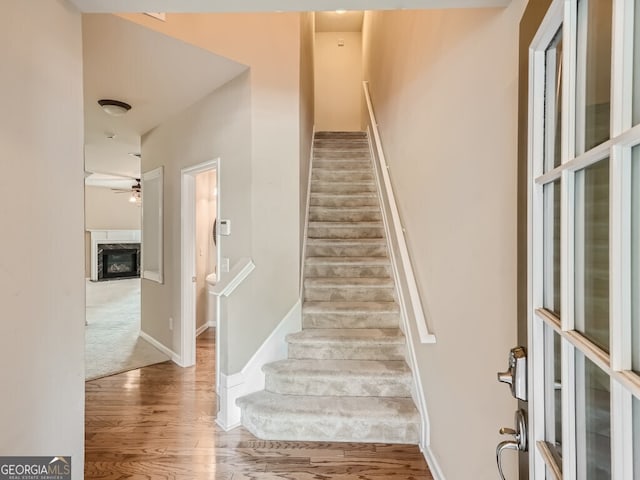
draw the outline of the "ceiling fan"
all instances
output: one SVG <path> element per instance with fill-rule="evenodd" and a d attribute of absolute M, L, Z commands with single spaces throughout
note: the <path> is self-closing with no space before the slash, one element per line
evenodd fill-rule
<path fill-rule="evenodd" d="M 130 202 L 140 205 L 141 201 L 141 195 L 142 191 L 141 180 L 140 178 L 134 178 L 135 183 L 129 188 L 112 188 L 110 189 L 116 193 L 128 193 L 131 195 L 129 199 Z"/>

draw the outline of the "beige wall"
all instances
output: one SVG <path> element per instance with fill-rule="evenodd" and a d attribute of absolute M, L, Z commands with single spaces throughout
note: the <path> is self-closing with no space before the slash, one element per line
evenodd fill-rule
<path fill-rule="evenodd" d="M 525 0 L 515 0 L 507 9 L 491 10 L 404 11 L 366 14 L 364 35 L 364 77 L 369 81 L 385 150 L 423 302 L 438 343 L 431 345 L 416 345 L 419 367 L 430 415 L 432 451 L 448 479 L 496 479 L 495 448 L 500 439 L 497 428 L 512 425 L 516 403 L 505 386 L 496 382 L 496 372 L 505 368 L 508 350 L 516 344 L 516 190 L 517 64 L 518 24 Z M 510 452 L 505 455 L 509 478 L 515 478 L 516 455 Z"/>
<path fill-rule="evenodd" d="M 315 122 L 317 131 L 356 131 L 361 129 L 361 93 L 362 71 L 362 34 L 358 32 L 322 32 L 315 34 Z M 344 46 L 337 45 L 342 41 Z"/>
<path fill-rule="evenodd" d="M 88 186 L 85 189 L 85 226 L 87 230 L 96 229 L 111 229 L 115 230 L 122 229 L 127 230 L 140 229 L 140 220 L 141 210 L 139 206 L 134 203 L 129 202 L 130 195 L 126 193 L 117 193 L 108 188 Z"/>
<path fill-rule="evenodd" d="M 123 193 L 115 193 L 109 188 L 85 186 L 85 227 L 87 230 L 96 229 L 110 229 L 115 230 L 122 229 L 129 230 L 140 229 L 141 214 L 141 210 L 139 206 L 129 202 L 130 195 Z M 85 277 L 90 277 L 91 262 L 90 253 L 91 255 L 90 233 L 86 231 L 84 248 L 85 254 Z"/>
<path fill-rule="evenodd" d="M 196 329 L 207 323 L 208 291 L 206 277 L 211 273 L 215 273 L 217 248 L 213 241 L 213 225 L 216 218 L 217 201 L 216 196 L 216 174 L 215 169 L 196 175 L 196 186 Z"/>
<path fill-rule="evenodd" d="M 3 173 L 0 183 L 0 217 L 5 232 L 0 260 L 0 303 L 2 307 L 0 326 L 0 383 L 2 390 L 0 449 L 3 455 L 72 455 L 74 480 L 83 478 L 84 350 L 83 209 L 83 137 L 82 44 L 80 15 L 60 0 L 40 3 L 6 0 L 0 18 L 0 57 L 4 66 L 0 80 L 5 115 L 0 116 L 0 151 Z"/>
<path fill-rule="evenodd" d="M 230 320 L 225 331 L 220 332 L 222 343 L 229 351 L 221 353 L 221 368 L 224 373 L 237 373 L 297 301 L 299 296 L 300 244 L 300 91 L 300 13 L 279 13 L 275 14 L 167 14 L 167 22 L 159 22 L 145 15 L 123 15 L 123 17 L 249 66 L 251 72 L 245 76 L 250 89 L 250 124 L 232 134 L 237 149 L 249 148 L 249 162 L 241 164 L 234 155 L 224 155 L 221 173 L 221 193 L 219 199 L 224 217 L 232 220 L 233 232 L 221 245 L 222 254 L 231 259 L 231 265 L 242 256 L 252 257 L 257 267 L 246 282 L 226 302 L 224 309 Z M 166 284 L 162 286 L 143 282 L 143 328 L 151 328 L 150 323 L 164 323 L 169 312 L 174 312 L 179 326 L 179 278 L 169 278 L 165 271 Z M 178 151 L 173 156 L 163 153 L 148 163 L 163 164 L 172 171 L 165 173 L 165 182 L 169 191 L 167 215 L 179 215 L 179 197 L 171 192 L 179 181 L 174 167 L 223 155 L 212 140 L 205 140 L 210 147 L 201 157 L 192 158 Z M 190 117 L 191 130 L 178 126 L 184 137 L 210 137 L 224 134 L 228 128 L 221 117 L 216 119 L 218 132 L 201 127 L 214 120 L 202 110 L 203 118 Z M 165 256 L 169 255 L 174 263 L 179 246 L 179 230 L 177 221 L 172 231 L 166 223 Z M 179 347 L 164 326 L 153 326 L 156 338 L 177 351 Z M 229 179 L 226 169 L 242 165 L 242 179 Z M 147 135 L 146 140 L 161 143 L 159 130 Z M 225 116 L 236 116 L 236 108 L 228 103 Z M 243 196 L 235 206 L 227 195 Z M 144 307 L 153 303 L 148 316 Z M 179 275 L 177 267 L 171 275 Z"/>
<path fill-rule="evenodd" d="M 300 186 L 300 206 L 300 225 L 303 226 L 305 221 L 307 196 L 309 185 L 309 175 L 311 155 L 312 137 L 314 126 L 314 71 L 315 37 L 315 13 L 302 13 L 301 17 L 300 46 Z M 304 229 L 300 228 L 300 235 L 301 255 L 304 239 Z"/>
<path fill-rule="evenodd" d="M 181 214 L 180 195 L 181 169 L 220 157 L 219 175 L 221 183 L 218 197 L 223 217 L 233 219 L 233 236 L 221 237 L 220 248 L 232 262 L 250 253 L 251 217 L 251 148 L 245 137 L 250 128 L 250 104 L 249 73 L 244 73 L 169 121 L 154 129 L 142 137 L 142 170 L 148 171 L 164 164 L 164 203 L 165 207 L 164 226 L 165 237 L 164 254 L 164 285 L 143 279 L 141 292 L 142 310 L 141 329 L 179 354 L 180 310 L 180 280 L 181 266 L 180 243 Z M 221 354 L 221 364 L 227 366 L 227 349 L 223 344 Z M 169 317 L 174 318 L 174 329 L 169 331 Z"/>

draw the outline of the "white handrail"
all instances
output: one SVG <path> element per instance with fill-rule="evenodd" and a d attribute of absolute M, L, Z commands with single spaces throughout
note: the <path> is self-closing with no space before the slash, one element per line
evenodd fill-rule
<path fill-rule="evenodd" d="M 229 272 L 229 274 L 224 276 L 221 280 L 217 282 L 211 292 L 213 294 L 219 297 L 221 296 L 228 297 L 249 275 L 255 268 L 255 264 L 251 258 L 240 258 Z"/>
<path fill-rule="evenodd" d="M 421 343 L 436 343 L 435 335 L 429 332 L 409 254 L 399 213 L 388 171 L 388 167 L 383 150 L 367 82 L 365 81 L 363 85 L 365 99 L 369 116 L 369 125 L 375 146 L 374 159 L 378 164 L 375 172 L 380 172 L 382 179 L 380 186 L 382 197 L 382 207 L 386 225 L 390 235 L 390 252 L 393 258 L 394 270 L 399 267 L 398 259 L 403 270 L 408 295 L 410 301 L 408 306 L 404 300 L 403 285 L 397 280 L 398 292 L 404 307 L 410 307 L 414 317 Z M 400 258 L 396 259 L 396 248 Z M 392 218 L 389 225 L 388 215 Z M 396 275 L 400 275 L 396 269 Z"/>

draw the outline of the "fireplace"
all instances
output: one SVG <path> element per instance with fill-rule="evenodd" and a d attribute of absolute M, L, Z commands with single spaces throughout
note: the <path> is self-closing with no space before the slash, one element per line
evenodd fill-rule
<path fill-rule="evenodd" d="M 140 243 L 114 243 L 110 244 L 97 244 L 97 265 L 98 281 L 121 278 L 135 278 L 140 276 Z"/>

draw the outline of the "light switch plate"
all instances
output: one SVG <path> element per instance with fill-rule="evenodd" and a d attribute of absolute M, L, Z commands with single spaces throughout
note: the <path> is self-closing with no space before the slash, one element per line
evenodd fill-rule
<path fill-rule="evenodd" d="M 231 223 L 230 219 L 220 219 L 219 222 L 219 234 L 222 235 L 226 236 L 230 235 L 231 231 Z"/>

